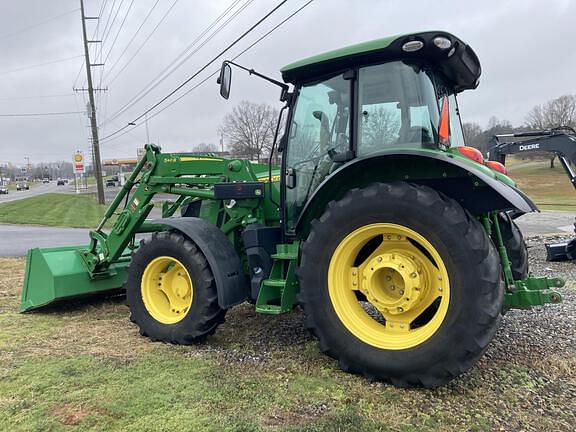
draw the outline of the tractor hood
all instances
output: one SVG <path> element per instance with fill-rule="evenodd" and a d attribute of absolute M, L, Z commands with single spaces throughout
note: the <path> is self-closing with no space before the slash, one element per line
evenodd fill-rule
<path fill-rule="evenodd" d="M 470 46 L 452 34 L 441 31 L 428 31 L 385 38 L 346 47 L 307 58 L 288 65 L 281 69 L 282 76 L 285 82 L 296 84 L 317 79 L 322 76 L 334 74 L 350 68 L 395 60 L 419 60 L 429 64 L 451 84 L 456 92 L 477 88 L 481 71 L 479 59 Z M 445 45 L 438 44 L 441 40 Z"/>

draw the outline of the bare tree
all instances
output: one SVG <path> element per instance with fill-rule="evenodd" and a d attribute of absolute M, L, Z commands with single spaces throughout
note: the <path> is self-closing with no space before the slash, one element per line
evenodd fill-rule
<path fill-rule="evenodd" d="M 576 95 L 564 95 L 549 101 L 544 104 L 535 106 L 527 115 L 525 121 L 527 126 L 533 128 L 544 129 L 565 126 L 576 128 Z"/>
<path fill-rule="evenodd" d="M 462 123 L 463 132 L 465 143 L 468 146 L 474 147 L 478 149 L 483 153 L 487 152 L 486 151 L 486 138 L 480 125 L 472 122 Z"/>
<path fill-rule="evenodd" d="M 258 161 L 264 156 L 269 154 L 272 144 L 278 115 L 278 111 L 267 104 L 258 104 L 247 101 L 243 101 L 232 110 L 233 111 L 225 116 L 219 130 L 228 140 L 231 153 L 236 156 Z"/>
<path fill-rule="evenodd" d="M 389 143 L 396 142 L 399 133 L 400 123 L 398 116 L 396 116 L 394 112 L 382 106 L 376 108 L 369 111 L 367 109 L 363 115 L 362 130 L 362 144 L 368 147 L 381 147 L 383 143 Z"/>
<path fill-rule="evenodd" d="M 215 153 L 219 151 L 218 147 L 215 144 L 211 143 L 202 143 L 204 142 L 197 144 L 192 147 L 192 151 L 195 153 Z"/>
<path fill-rule="evenodd" d="M 565 126 L 568 127 L 576 128 L 576 95 L 564 95 L 543 104 L 533 107 L 526 117 L 525 122 L 527 126 L 536 129 L 547 129 Z M 554 168 L 554 160 L 555 156 L 553 155 L 550 160 L 550 168 Z"/>

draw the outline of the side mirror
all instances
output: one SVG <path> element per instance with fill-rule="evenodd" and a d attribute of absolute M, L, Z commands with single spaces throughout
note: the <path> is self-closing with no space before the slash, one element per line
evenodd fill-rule
<path fill-rule="evenodd" d="M 220 95 L 225 99 L 229 98 L 231 83 L 231 67 L 228 63 L 224 62 L 221 68 L 220 75 L 217 81 L 220 85 Z"/>

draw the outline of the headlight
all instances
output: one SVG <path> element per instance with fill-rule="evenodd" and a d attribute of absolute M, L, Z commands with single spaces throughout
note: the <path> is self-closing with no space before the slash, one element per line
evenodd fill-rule
<path fill-rule="evenodd" d="M 403 51 L 408 52 L 414 52 L 420 50 L 424 45 L 425 44 L 421 41 L 417 40 L 412 40 L 414 41 L 409 41 L 403 44 L 402 49 Z"/>
<path fill-rule="evenodd" d="M 442 50 L 450 48 L 452 45 L 451 41 L 447 38 L 442 36 L 438 36 L 432 40 L 435 46 Z"/>

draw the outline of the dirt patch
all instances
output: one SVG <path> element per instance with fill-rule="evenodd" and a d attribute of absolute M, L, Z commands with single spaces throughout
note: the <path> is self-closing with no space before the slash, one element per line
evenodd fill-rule
<path fill-rule="evenodd" d="M 321 404 L 317 406 L 306 406 L 298 407 L 298 409 L 292 410 L 277 410 L 268 415 L 261 420 L 261 424 L 264 426 L 274 427 L 287 426 L 300 426 L 308 424 L 314 421 L 318 421 L 323 416 L 329 412 L 329 407 L 325 404 Z"/>
<path fill-rule="evenodd" d="M 55 408 L 52 414 L 59 419 L 61 423 L 67 426 L 75 426 L 81 423 L 85 418 L 94 413 L 94 411 L 82 406 L 83 405 L 70 403 L 59 406 Z"/>

